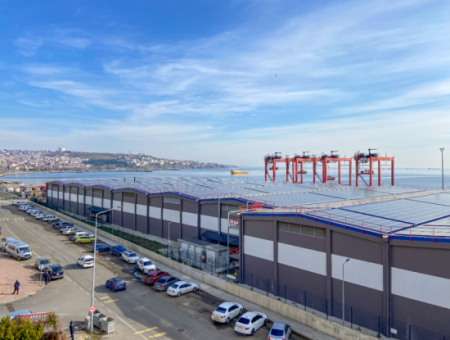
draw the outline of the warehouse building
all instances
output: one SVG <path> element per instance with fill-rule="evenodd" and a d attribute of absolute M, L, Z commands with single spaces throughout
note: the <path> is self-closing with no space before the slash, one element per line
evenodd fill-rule
<path fill-rule="evenodd" d="M 228 215 L 236 221 L 238 227 L 230 229 L 230 243 L 240 247 L 240 281 L 281 299 L 338 318 L 342 317 L 342 299 L 345 295 L 345 316 L 347 321 L 381 334 L 401 339 L 442 339 L 450 334 L 450 325 L 445 321 L 450 315 L 450 272 L 447 267 L 450 251 L 450 194 L 438 191 L 427 191 L 419 188 L 387 187 L 355 188 L 333 184 L 295 184 L 284 182 L 266 182 L 245 178 L 219 178 L 177 177 L 163 178 L 147 177 L 130 181 L 125 179 L 53 181 L 47 183 L 48 204 L 75 215 L 87 217 L 92 213 L 117 207 L 121 208 L 105 216 L 106 222 L 129 229 L 173 240 L 190 237 L 226 244 L 228 232 Z M 345 281 L 345 294 L 341 293 Z"/>

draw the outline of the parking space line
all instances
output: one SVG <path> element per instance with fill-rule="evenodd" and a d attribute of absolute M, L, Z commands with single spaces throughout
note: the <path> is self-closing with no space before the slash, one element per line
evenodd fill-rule
<path fill-rule="evenodd" d="M 162 336 L 166 334 L 165 332 L 161 332 L 163 333 L 154 334 L 156 335 L 149 336 L 149 338 L 156 338 Z"/>
<path fill-rule="evenodd" d="M 102 299 L 111 298 L 109 296 L 105 296 L 98 299 Z"/>
<path fill-rule="evenodd" d="M 112 299 L 114 300 L 104 301 L 104 303 L 108 303 L 118 301 L 118 299 Z"/>
<path fill-rule="evenodd" d="M 69 279 L 70 283 L 72 280 L 67 277 L 69 276 L 65 276 L 68 281 Z"/>
<path fill-rule="evenodd" d="M 154 327 L 152 328 L 148 328 L 148 329 L 137 332 L 135 332 L 135 334 L 139 334 L 147 332 L 153 330 L 157 329 L 159 327 Z"/>

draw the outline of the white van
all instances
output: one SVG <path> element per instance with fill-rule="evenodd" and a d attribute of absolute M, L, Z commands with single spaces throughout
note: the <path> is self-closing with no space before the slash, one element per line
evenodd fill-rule
<path fill-rule="evenodd" d="M 7 252 L 10 257 L 14 257 L 19 260 L 25 259 L 23 260 L 29 259 L 32 257 L 32 253 L 31 249 L 28 244 L 24 243 L 25 242 L 21 242 L 19 243 L 8 243 L 6 247 Z"/>

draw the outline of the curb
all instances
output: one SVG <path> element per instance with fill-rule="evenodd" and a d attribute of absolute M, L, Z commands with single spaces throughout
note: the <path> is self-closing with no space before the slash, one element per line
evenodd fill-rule
<path fill-rule="evenodd" d="M 4 305 L 16 302 L 31 296 L 40 291 L 44 289 L 45 283 L 43 283 L 42 286 L 35 291 L 26 295 L 9 300 L 8 301 L 0 302 L 0 305 Z"/>

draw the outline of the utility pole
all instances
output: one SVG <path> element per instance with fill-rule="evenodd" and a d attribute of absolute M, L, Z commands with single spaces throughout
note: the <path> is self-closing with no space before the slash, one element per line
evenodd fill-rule
<path fill-rule="evenodd" d="M 100 215 L 116 209 L 119 209 L 123 206 L 118 206 L 118 207 L 110 209 L 100 212 L 95 215 L 95 225 L 94 246 L 94 256 L 93 265 L 92 280 L 91 301 L 91 306 L 94 306 L 94 298 L 95 278 L 95 264 L 96 256 L 97 250 L 96 252 L 97 238 L 98 217 Z M 94 333 L 93 332 L 93 316 L 95 311 L 91 313 L 90 320 L 90 334 Z"/>

